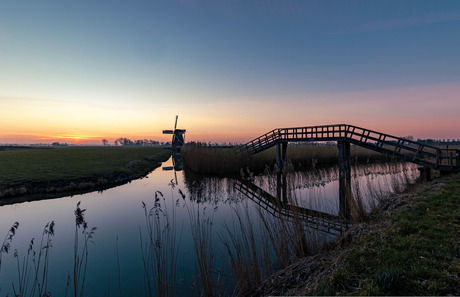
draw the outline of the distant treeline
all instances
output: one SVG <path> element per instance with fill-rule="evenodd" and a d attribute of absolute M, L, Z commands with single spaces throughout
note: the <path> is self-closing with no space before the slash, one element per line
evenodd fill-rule
<path fill-rule="evenodd" d="M 429 139 L 417 139 L 417 141 L 422 143 L 439 145 L 443 145 L 448 144 L 446 145 L 455 144 L 460 144 L 460 139 L 454 140 L 456 139 L 445 139 L 441 140 Z"/>
<path fill-rule="evenodd" d="M 161 142 L 154 140 L 143 139 L 135 140 L 131 140 L 127 138 L 120 137 L 113 142 L 117 146 L 153 146 L 166 145 L 170 145 L 169 141 L 168 143 Z M 109 144 L 109 142 L 107 139 L 103 139 L 102 142 L 105 146 Z"/>

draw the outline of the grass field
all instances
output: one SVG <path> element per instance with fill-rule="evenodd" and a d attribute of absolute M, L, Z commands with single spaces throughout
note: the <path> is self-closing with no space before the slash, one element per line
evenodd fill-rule
<path fill-rule="evenodd" d="M 429 187 L 417 196 L 410 205 L 388 218 L 390 227 L 382 232 L 365 237 L 363 241 L 338 261 L 343 263 L 339 269 L 334 270 L 330 278 L 322 285 L 322 290 L 315 292 L 300 292 L 300 294 L 329 295 L 435 295 L 460 295 L 460 175 L 456 174 L 445 178 L 441 184 L 444 188 Z"/>
<path fill-rule="evenodd" d="M 21 185 L 48 183 L 56 181 L 69 181 L 81 179 L 99 178 L 104 175 L 113 174 L 135 175 L 140 172 L 144 173 L 156 167 L 158 163 L 167 160 L 170 154 L 170 149 L 155 147 L 64 147 L 62 148 L 45 148 L 4 150 L 0 151 L 0 194 L 12 187 L 17 187 Z"/>

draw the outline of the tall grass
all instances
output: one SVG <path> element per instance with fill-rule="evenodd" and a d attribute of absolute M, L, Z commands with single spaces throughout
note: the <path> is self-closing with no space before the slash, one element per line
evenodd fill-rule
<path fill-rule="evenodd" d="M 20 256 L 17 250 L 15 250 L 14 255 L 17 264 L 18 282 L 16 287 L 13 282 L 13 291 L 15 296 L 35 296 L 52 296 L 51 292 L 48 291 L 49 259 L 49 252 L 52 245 L 52 238 L 54 235 L 54 220 L 45 225 L 40 242 L 40 245 L 37 252 L 34 248 L 34 239 L 31 239 L 26 257 L 25 255 L 21 261 Z M 32 272 L 32 283 L 30 283 L 30 278 Z M 32 261 L 32 267 L 30 267 L 30 261 Z M 29 295 L 29 286 L 31 286 Z"/>
<path fill-rule="evenodd" d="M 17 271 L 17 283 L 12 283 L 14 295 L 23 297 L 28 296 L 50 297 L 53 294 L 48 290 L 50 269 L 49 267 L 50 255 L 50 250 L 52 246 L 52 239 L 55 234 L 55 223 L 52 221 L 46 224 L 41 235 L 40 244 L 36 248 L 35 241 L 35 237 L 31 239 L 26 255 L 22 256 L 16 248 L 14 251 L 14 255 Z M 85 209 L 81 209 L 79 202 L 75 211 L 74 263 L 73 275 L 68 275 L 65 297 L 70 288 L 73 284 L 73 296 L 84 296 L 85 292 L 84 287 L 88 262 L 88 243 L 91 242 L 97 227 L 89 228 L 84 216 Z M 11 248 L 12 239 L 16 232 L 19 226 L 19 222 L 15 222 L 9 231 L 3 243 L 0 255 L 8 252 Z"/>
<path fill-rule="evenodd" d="M 4 253 L 8 253 L 10 251 L 11 247 L 11 243 L 15 235 L 17 230 L 19 227 L 19 223 L 15 221 L 7 233 L 4 239 L 0 248 L 0 270 L 1 272 L 2 261 L 2 257 Z"/>
<path fill-rule="evenodd" d="M 181 151 L 183 160 L 186 167 L 196 173 L 221 175 L 238 174 L 241 168 L 249 168 L 251 172 L 262 173 L 268 165 L 272 169 L 276 163 L 276 152 L 274 147 L 266 150 L 254 155 L 244 158 L 236 153 L 235 148 L 227 147 L 215 147 L 200 143 L 188 143 L 183 146 Z M 310 168 L 337 164 L 338 160 L 338 151 L 337 146 L 321 144 L 289 144 L 287 151 L 287 157 L 291 162 L 294 168 L 299 169 L 306 169 Z M 361 162 L 366 162 L 376 160 L 388 160 L 388 157 L 376 152 L 356 146 L 351 146 L 351 156 Z"/>
<path fill-rule="evenodd" d="M 193 241 L 194 246 L 195 266 L 196 275 L 198 276 L 198 295 L 206 297 L 218 296 L 218 282 L 215 276 L 216 271 L 215 262 L 215 257 L 213 233 L 213 214 L 209 215 L 206 214 L 206 207 L 202 208 L 202 204 L 192 204 L 187 208 L 189 216 Z"/>
<path fill-rule="evenodd" d="M 144 210 L 145 224 L 147 231 L 147 237 L 145 242 L 140 228 L 141 251 L 144 270 L 144 274 L 146 286 L 146 292 L 147 296 L 173 296 L 176 294 L 177 282 L 177 269 L 178 251 L 180 244 L 181 233 L 178 233 L 178 229 L 174 207 L 174 199 L 171 199 L 172 205 L 172 212 L 170 213 L 166 205 L 164 196 L 160 191 L 156 191 L 154 206 L 149 209 L 143 201 L 142 206 Z"/>
<path fill-rule="evenodd" d="M 260 285 L 261 281 L 273 272 L 271 260 L 270 246 L 266 244 L 267 240 L 259 235 L 257 228 L 258 225 L 256 221 L 251 215 L 248 208 L 246 206 L 241 212 L 235 209 L 236 222 L 231 225 L 225 223 L 226 234 L 219 235 L 226 249 L 229 256 L 229 260 L 232 274 L 236 281 L 236 291 L 240 295 Z"/>
<path fill-rule="evenodd" d="M 308 223 L 302 219 L 301 215 L 292 210 L 299 204 L 293 195 L 288 194 L 287 206 L 279 200 L 277 204 L 273 205 L 275 213 L 269 213 L 260 203 L 256 206 L 246 202 L 234 208 L 232 224 L 225 224 L 226 233 L 220 235 L 229 256 L 230 266 L 237 285 L 237 295 L 248 295 L 276 270 L 285 268 L 298 259 L 305 257 L 310 254 L 310 248 L 317 240 L 311 231 Z M 286 212 L 292 213 L 289 217 Z"/>
<path fill-rule="evenodd" d="M 88 263 L 88 255 L 89 253 L 88 246 L 89 242 L 94 244 L 93 238 L 97 227 L 89 228 L 88 224 L 84 216 L 86 209 L 80 209 L 80 202 L 78 202 L 75 212 L 75 222 L 74 245 L 73 281 L 73 293 L 74 297 L 81 296 L 85 296 L 85 287 L 86 275 Z"/>
<path fill-rule="evenodd" d="M 353 187 L 352 196 L 358 206 L 358 214 L 354 214 L 360 219 L 354 220 L 361 221 L 366 220 L 370 213 L 378 211 L 383 204 L 387 203 L 391 193 L 402 193 L 412 186 L 417 180 L 419 173 L 414 166 L 408 166 L 403 162 L 387 162 L 387 163 L 370 166 L 365 166 L 361 167 L 356 164 L 353 168 Z M 386 174 L 386 178 L 382 178 L 377 181 L 377 176 Z"/>

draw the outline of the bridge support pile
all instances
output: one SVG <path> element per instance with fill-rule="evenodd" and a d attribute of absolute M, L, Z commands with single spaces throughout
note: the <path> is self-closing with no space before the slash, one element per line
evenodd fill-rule
<path fill-rule="evenodd" d="M 287 184 L 286 176 L 284 173 L 284 168 L 286 160 L 287 152 L 287 142 L 278 142 L 276 145 L 276 153 L 277 175 L 277 198 L 281 200 L 281 198 L 283 203 L 287 204 Z"/>
<path fill-rule="evenodd" d="M 351 219 L 349 200 L 350 200 L 352 196 L 351 189 L 351 182 L 350 147 L 350 143 L 342 140 L 337 141 L 338 147 L 338 156 L 339 178 L 339 217 L 341 217 L 347 221 Z"/>

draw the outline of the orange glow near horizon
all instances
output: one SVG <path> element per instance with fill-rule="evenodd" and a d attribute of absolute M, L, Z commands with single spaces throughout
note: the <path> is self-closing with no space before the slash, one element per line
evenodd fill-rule
<path fill-rule="evenodd" d="M 186 141 L 195 141 L 225 143 L 244 143 L 269 131 L 276 128 L 310 126 L 332 124 L 350 124 L 396 136 L 406 136 L 411 135 L 416 138 L 449 139 L 460 139 L 460 118 L 457 113 L 460 108 L 460 84 L 453 83 L 405 88 L 334 94 L 312 94 L 294 95 L 290 98 L 269 98 L 243 97 L 203 103 L 186 103 L 181 106 L 173 105 L 159 105 L 154 103 L 141 105 L 124 103 L 124 105 L 95 103 L 87 101 L 71 101 L 7 98 L 0 96 L 0 143 L 42 143 L 63 142 L 71 144 L 102 144 L 102 139 L 107 139 L 111 145 L 118 137 L 125 137 L 132 140 L 145 139 L 167 142 L 171 140 L 171 135 L 162 135 L 162 129 L 174 129 L 174 122 L 177 109 L 181 110 L 177 128 L 186 129 Z"/>

